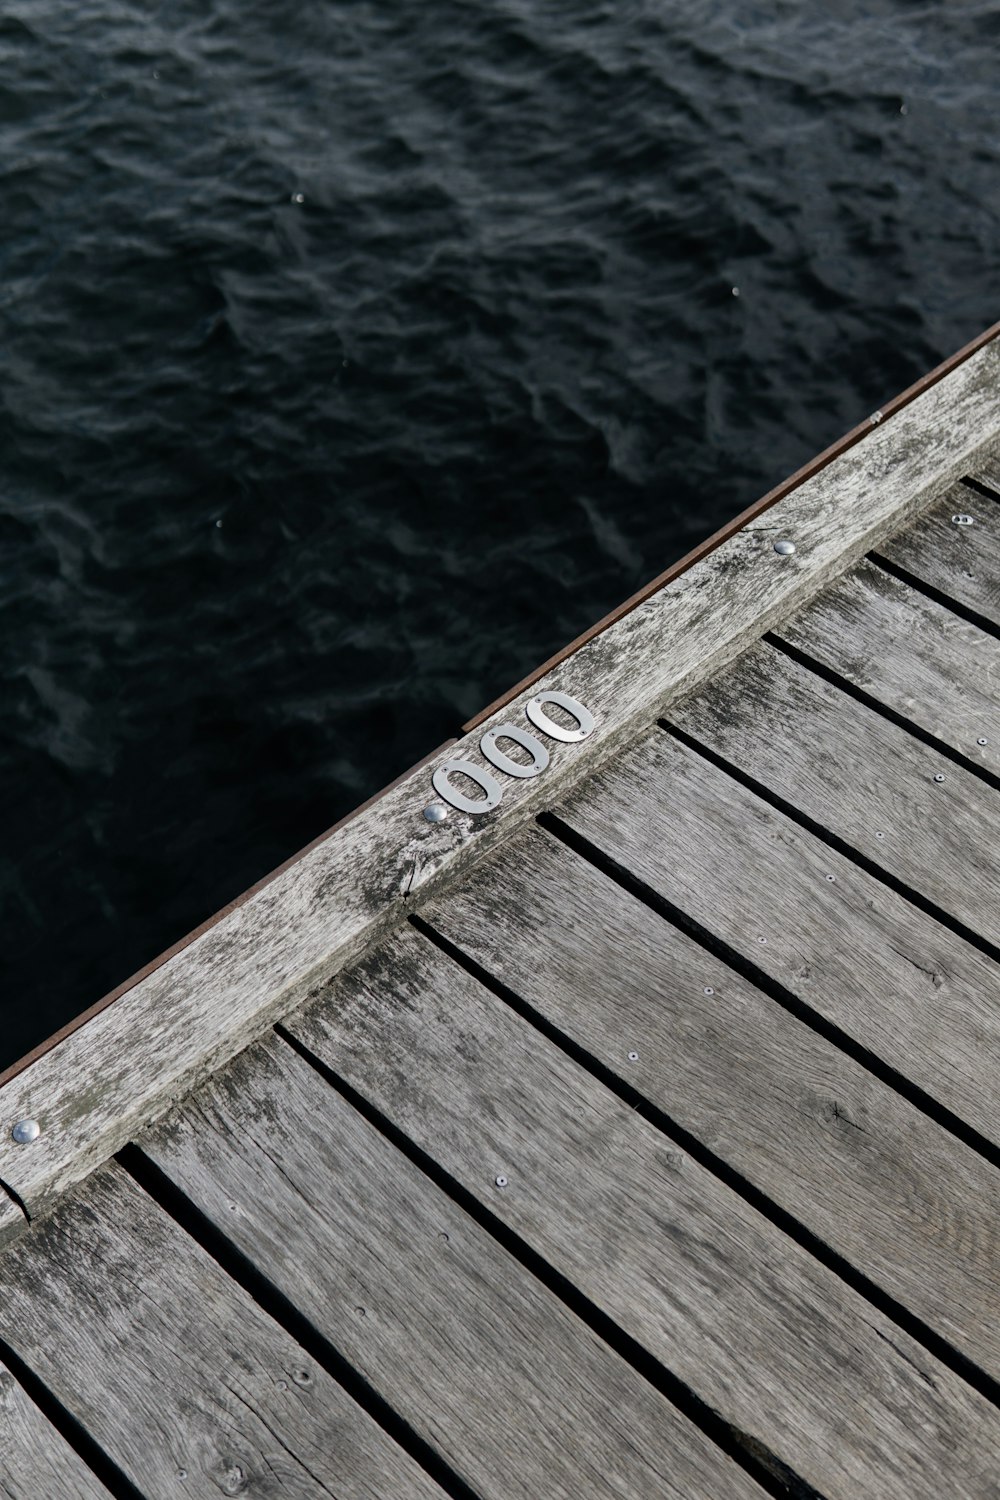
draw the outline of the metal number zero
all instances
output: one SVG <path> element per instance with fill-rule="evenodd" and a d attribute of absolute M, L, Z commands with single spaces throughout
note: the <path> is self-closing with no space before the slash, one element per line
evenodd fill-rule
<path fill-rule="evenodd" d="M 441 799 L 457 810 L 474 815 L 484 814 L 495 809 L 502 799 L 503 787 L 492 773 L 464 758 L 451 758 L 434 771 L 432 778 L 433 789 Z M 519 779 L 532 778 L 541 774 L 550 764 L 549 752 L 539 738 L 528 730 L 509 722 L 505 722 L 486 731 L 480 742 L 480 749 L 485 759 L 502 774 Z M 593 714 L 579 701 L 562 692 L 548 691 L 535 696 L 524 708 L 533 729 L 558 742 L 575 744 L 589 736 L 596 724 Z M 544 712 L 546 704 L 559 707 L 576 720 L 576 728 L 566 729 Z M 457 773 L 469 778 L 484 794 L 480 797 L 468 796 L 454 785 L 451 777 Z M 515 760 L 499 745 L 503 739 L 520 746 L 532 757 L 530 764 Z"/>

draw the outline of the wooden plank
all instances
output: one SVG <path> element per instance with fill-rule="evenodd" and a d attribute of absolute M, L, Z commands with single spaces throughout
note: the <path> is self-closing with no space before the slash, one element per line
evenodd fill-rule
<path fill-rule="evenodd" d="M 972 479 L 984 485 L 1000 498 L 1000 451 L 984 451 L 969 465 L 968 474 Z"/>
<path fill-rule="evenodd" d="M 0 1182 L 0 1247 L 17 1237 L 25 1228 L 27 1224 L 27 1220 L 22 1210 L 8 1194 Z"/>
<path fill-rule="evenodd" d="M 540 684 L 581 698 L 597 716 L 597 727 L 586 744 L 553 744 L 551 765 L 539 778 L 508 782 L 499 810 L 480 819 L 459 813 L 431 826 L 420 815 L 430 796 L 431 766 L 419 770 L 296 862 L 0 1090 L 0 1177 L 35 1214 L 105 1158 L 182 1091 L 221 1065 L 403 913 L 409 896 L 477 858 L 646 726 L 675 695 L 703 680 L 888 535 L 967 469 L 981 443 L 1000 431 L 1000 342 L 987 345 L 691 568 L 555 668 Z M 18 1147 L 8 1138 L 9 1122 L 28 1113 L 41 1121 L 44 1133 L 31 1147 Z M 524 704 L 539 689 L 536 683 L 494 718 L 524 722 Z M 450 752 L 481 762 L 479 728 Z M 772 544 L 782 534 L 795 538 L 799 550 L 789 558 L 776 556 Z"/>
<path fill-rule="evenodd" d="M 532 1500 L 548 1496 L 665 1500 L 669 1497 L 763 1497 L 757 1485 L 527 1272 L 284 1043 L 274 1040 L 251 1049 L 140 1141 L 144 1150 L 332 1342 L 398 1412 L 451 1463 L 482 1500 Z"/>
<path fill-rule="evenodd" d="M 1000 1380 L 1000 1172 L 709 953 L 548 835 L 528 830 L 451 895 L 423 913 L 434 927 L 589 1054 L 647 1099 L 994 1378 Z M 648 837 L 657 783 L 635 779 L 621 830 L 628 845 Z"/>
<path fill-rule="evenodd" d="M 1000 626 L 1000 507 L 996 502 L 958 484 L 913 524 L 877 548 L 877 554 L 991 623 Z M 973 525 L 955 525 L 951 518 L 957 514 L 973 516 Z"/>
<path fill-rule="evenodd" d="M 708 932 L 995 1144 L 1000 1144 L 1000 967 L 687 747 L 659 729 L 599 773 L 558 808 L 558 818 Z"/>
<path fill-rule="evenodd" d="M 0 1363 L 0 1500 L 55 1500 L 59 1497 L 70 1497 L 74 1500 L 109 1500 L 109 1493 L 29 1398 L 10 1372 Z"/>
<path fill-rule="evenodd" d="M 321 1000 L 291 1021 L 295 1034 L 464 1186 L 736 1429 L 762 1444 L 830 1500 L 877 1493 L 881 1500 L 989 1495 L 1000 1467 L 1000 1413 L 845 1285 L 411 928 L 386 940 L 355 972 L 334 982 Z"/>
<path fill-rule="evenodd" d="M 669 712 L 673 723 L 902 882 L 990 941 L 1000 944 L 1000 872 L 995 855 L 1000 832 L 1000 802 L 995 791 L 983 781 L 771 647 L 762 643 L 748 651 L 733 667 Z"/>
<path fill-rule="evenodd" d="M 996 770 L 1000 765 L 1000 641 L 866 559 L 779 629 L 779 637 L 841 676 L 870 697 L 929 732 L 973 762 Z"/>
<path fill-rule="evenodd" d="M 442 1491 L 299 1345 L 258 1308 L 116 1165 L 110 1165 L 0 1257 L 5 1337 L 148 1500 L 245 1494 L 304 1500 L 336 1494 L 339 1500 L 440 1499 Z"/>

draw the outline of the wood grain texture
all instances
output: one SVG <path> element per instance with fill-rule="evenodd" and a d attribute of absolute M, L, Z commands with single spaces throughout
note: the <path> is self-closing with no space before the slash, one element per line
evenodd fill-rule
<path fill-rule="evenodd" d="M 968 469 L 969 477 L 984 485 L 1000 498 L 1000 450 L 987 450 L 977 456 Z"/>
<path fill-rule="evenodd" d="M 26 1228 L 27 1221 L 22 1210 L 4 1190 L 0 1184 L 0 1247 L 18 1236 Z"/>
<path fill-rule="evenodd" d="M 907 1078 L 996 1145 L 1000 1143 L 1000 967 L 684 745 L 658 729 L 594 777 L 557 809 L 559 818 L 612 860 L 843 1032 Z M 636 805 L 643 806 L 643 823 L 633 816 Z"/>
<path fill-rule="evenodd" d="M 140 1140 L 144 1150 L 292 1301 L 436 1450 L 442 1452 L 482 1500 L 637 1500 L 763 1498 L 760 1488 L 529 1274 L 284 1043 L 274 1040 L 250 1050 Z"/>
<path fill-rule="evenodd" d="M 993 624 L 1000 626 L 1000 504 L 961 485 L 954 487 L 911 526 L 878 547 L 878 554 Z M 953 524 L 952 515 L 969 514 L 975 523 L 966 527 Z"/>
<path fill-rule="evenodd" d="M 356 971 L 335 981 L 322 1000 L 292 1020 L 296 1035 L 653 1355 L 668 1366 L 730 1424 L 764 1445 L 830 1500 L 869 1494 L 885 1500 L 1000 1495 L 1000 1414 L 812 1258 L 412 929 L 389 938 Z"/>
<path fill-rule="evenodd" d="M 436 826 L 422 820 L 433 766 L 416 772 L 290 867 L 0 1090 L 0 1176 L 35 1214 L 109 1155 L 175 1097 L 220 1066 L 405 911 L 407 897 L 481 856 L 517 826 L 629 740 L 680 692 L 703 680 L 927 504 L 973 461 L 980 444 L 1000 431 L 1000 343 L 986 345 L 696 565 L 562 662 L 542 682 L 583 699 L 597 716 L 597 729 L 584 745 L 553 745 L 550 768 L 536 780 L 510 782 L 499 810 L 478 820 L 458 813 Z M 8 1139 L 9 1122 L 28 1112 L 41 1120 L 44 1134 L 29 1150 L 19 1150 Z M 536 684 L 490 721 L 518 720 Z M 477 760 L 481 728 L 450 751 Z M 799 544 L 794 557 L 776 557 L 772 542 L 784 533 Z"/>
<path fill-rule="evenodd" d="M 973 762 L 996 771 L 1000 765 L 1000 640 L 866 560 L 813 600 L 780 628 L 777 636 L 840 675 L 864 693 L 929 732 Z"/>
<path fill-rule="evenodd" d="M 1000 1381 L 1000 1172 L 724 964 L 554 839 L 529 830 L 479 870 L 449 900 L 433 903 L 424 916 L 445 936 L 593 1057 L 641 1094 L 988 1373 Z M 629 845 L 651 837 L 649 810 L 657 785 L 634 778 L 628 807 L 618 806 L 618 828 Z"/>
<path fill-rule="evenodd" d="M 1000 836 L 1000 795 L 980 779 L 766 644 L 758 644 L 702 690 L 670 710 L 669 720 L 877 865 L 991 942 L 1000 943 L 1000 867 L 995 856 Z"/>
<path fill-rule="evenodd" d="M 440 1500 L 442 1492 L 297 1343 L 261 1311 L 115 1164 L 104 1169 L 0 1258 L 0 1281 L 5 1337 L 148 1500 L 248 1495 L 270 1500 L 397 1500 Z"/>
<path fill-rule="evenodd" d="M 79 1500 L 110 1500 L 109 1493 L 60 1434 L 41 1413 L 8 1370 L 0 1363 L 0 1500 Z"/>

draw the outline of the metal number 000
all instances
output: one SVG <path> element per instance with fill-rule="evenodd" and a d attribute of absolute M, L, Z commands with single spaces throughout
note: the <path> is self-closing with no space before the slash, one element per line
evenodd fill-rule
<path fill-rule="evenodd" d="M 453 808 L 474 815 L 481 815 L 494 809 L 502 799 L 503 787 L 492 773 L 464 758 L 454 758 L 445 762 L 433 772 L 432 783 L 437 794 Z M 480 741 L 480 750 L 487 761 L 500 772 L 517 779 L 531 778 L 541 774 L 549 764 L 549 752 L 538 736 L 512 723 L 506 722 L 487 731 Z M 594 715 L 582 704 L 564 692 L 550 691 L 538 695 L 527 704 L 525 710 L 529 722 L 541 733 L 554 740 L 564 743 L 574 743 L 585 739 L 595 727 Z M 469 797 L 455 787 L 451 779 L 452 773 L 461 773 L 479 786 L 484 795 L 477 798 Z M 560 707 L 574 719 L 577 727 L 568 730 L 545 713 L 545 705 Z M 525 750 L 532 759 L 528 764 L 514 759 L 500 747 L 500 740 L 507 740 Z"/>

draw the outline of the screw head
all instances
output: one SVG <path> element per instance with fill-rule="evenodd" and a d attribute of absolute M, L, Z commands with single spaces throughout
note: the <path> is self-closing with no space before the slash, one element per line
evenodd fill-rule
<path fill-rule="evenodd" d="M 760 935 L 757 939 L 758 943 L 762 945 L 766 945 L 768 940 L 766 936 Z"/>
<path fill-rule="evenodd" d="M 632 1050 L 627 1053 L 629 1061 L 634 1062 L 638 1060 L 639 1056 L 637 1051 Z"/>
<path fill-rule="evenodd" d="M 427 806 L 423 809 L 423 816 L 428 822 L 435 823 L 439 823 L 445 820 L 448 815 L 448 811 L 447 807 L 440 803 L 434 803 Z"/>
<path fill-rule="evenodd" d="M 499 1188 L 505 1188 L 508 1184 L 508 1178 L 502 1174 L 498 1174 L 495 1179 L 495 1185 Z"/>
<path fill-rule="evenodd" d="M 956 513 L 951 518 L 952 524 L 958 526 L 970 526 L 974 524 L 974 517 L 966 513 Z"/>
<path fill-rule="evenodd" d="M 977 744 L 980 746 L 986 746 L 988 743 L 988 738 L 984 736 L 977 737 Z"/>
<path fill-rule="evenodd" d="M 943 783 L 945 779 L 943 773 L 936 773 L 933 777 L 934 783 Z"/>
<path fill-rule="evenodd" d="M 878 830 L 875 834 L 875 838 L 879 840 L 884 840 L 884 833 Z"/>
<path fill-rule="evenodd" d="M 41 1133 L 41 1129 L 38 1120 L 27 1118 L 16 1122 L 11 1131 L 12 1139 L 19 1144 L 28 1144 L 37 1140 Z"/>
<path fill-rule="evenodd" d="M 828 873 L 825 878 L 829 882 L 835 882 L 836 878 L 832 873 Z"/>
<path fill-rule="evenodd" d="M 781 539 L 774 542 L 774 551 L 779 555 L 784 556 L 793 555 L 796 551 L 795 543 L 788 539 Z"/>
<path fill-rule="evenodd" d="M 713 986 L 704 986 L 704 994 L 707 996 L 713 996 L 715 992 Z"/>

